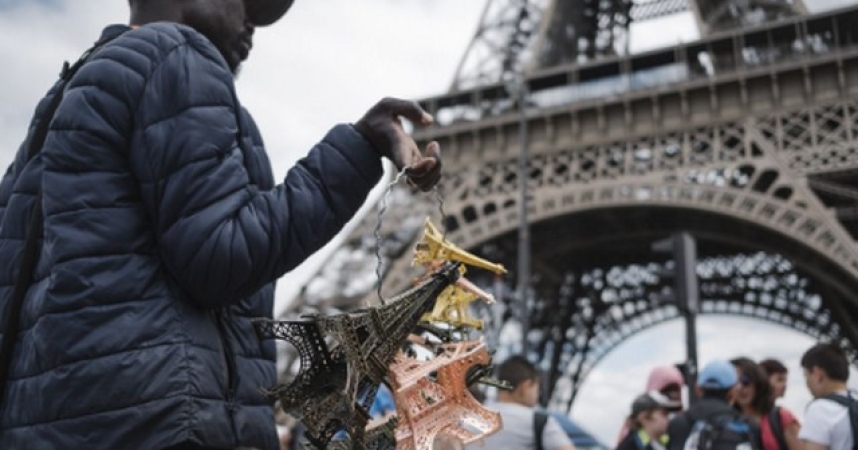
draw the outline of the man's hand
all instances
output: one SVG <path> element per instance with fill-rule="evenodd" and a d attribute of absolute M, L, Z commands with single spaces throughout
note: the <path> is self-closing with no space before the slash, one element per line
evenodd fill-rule
<path fill-rule="evenodd" d="M 415 102 L 391 98 L 385 98 L 372 107 L 353 127 L 382 155 L 391 159 L 399 170 L 407 167 L 406 173 L 410 183 L 424 191 L 430 191 L 440 178 L 442 165 L 440 155 L 440 146 L 436 141 L 430 142 L 422 154 L 414 139 L 403 130 L 400 118 L 404 118 L 417 125 L 429 125 L 434 119 Z"/>

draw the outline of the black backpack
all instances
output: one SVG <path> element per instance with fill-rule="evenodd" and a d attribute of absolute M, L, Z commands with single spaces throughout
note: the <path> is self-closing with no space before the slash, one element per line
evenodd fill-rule
<path fill-rule="evenodd" d="M 689 436 L 684 443 L 684 450 L 759 450 L 758 438 L 752 425 L 738 412 L 730 412 L 696 420 L 693 424 Z"/>

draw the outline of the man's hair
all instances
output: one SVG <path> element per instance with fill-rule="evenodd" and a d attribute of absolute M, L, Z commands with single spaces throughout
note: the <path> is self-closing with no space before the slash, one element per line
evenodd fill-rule
<path fill-rule="evenodd" d="M 785 365 L 777 359 L 769 358 L 770 359 L 765 359 L 759 362 L 759 366 L 770 376 L 776 374 L 784 374 L 789 373 Z"/>
<path fill-rule="evenodd" d="M 508 358 L 497 367 L 496 373 L 499 380 L 508 382 L 515 390 L 523 381 L 539 381 L 539 370 L 525 357 L 520 355 L 516 355 Z"/>
<path fill-rule="evenodd" d="M 807 370 L 811 370 L 815 367 L 819 368 L 831 379 L 836 381 L 847 382 L 849 375 L 849 364 L 845 354 L 838 346 L 830 343 L 822 343 L 814 346 L 805 352 L 801 360 L 801 366 Z"/>

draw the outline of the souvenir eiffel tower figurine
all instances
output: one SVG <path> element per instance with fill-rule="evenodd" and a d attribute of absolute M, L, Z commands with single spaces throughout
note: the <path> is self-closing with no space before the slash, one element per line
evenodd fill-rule
<path fill-rule="evenodd" d="M 469 328 L 482 329 L 483 324 L 481 320 L 475 319 L 468 314 L 468 308 L 471 302 L 481 298 L 490 303 L 494 303 L 494 297 L 469 281 L 464 276 L 467 266 L 481 268 L 499 274 L 505 274 L 506 270 L 502 265 L 493 263 L 473 255 L 448 242 L 427 217 L 424 227 L 424 233 L 422 238 L 415 247 L 413 264 L 423 266 L 430 275 L 438 265 L 451 261 L 457 261 L 463 263 L 460 270 L 462 275 L 455 284 L 445 289 L 438 297 L 432 311 L 423 316 L 422 321 L 430 323 L 437 322 L 443 322 L 454 328 Z"/>
<path fill-rule="evenodd" d="M 483 407 L 472 395 L 468 389 L 473 367 L 490 367 L 490 355 L 484 343 L 480 340 L 443 344 L 438 355 L 427 361 L 419 361 L 400 353 L 390 368 L 390 379 L 399 422 L 396 431 L 396 450 L 430 450 L 437 436 L 446 435 L 467 445 L 499 430 L 501 426 L 500 415 Z"/>
<path fill-rule="evenodd" d="M 320 448 L 325 448 L 338 430 L 345 430 L 349 434 L 355 449 L 365 449 L 364 430 L 369 418 L 368 410 L 373 401 L 379 385 L 387 374 L 389 365 L 423 314 L 430 310 L 439 294 L 460 277 L 460 262 L 451 262 L 442 265 L 421 283 L 383 305 L 328 317 L 311 316 L 308 320 L 283 322 L 260 319 L 255 324 L 260 338 L 275 338 L 287 340 L 295 346 L 300 355 L 301 367 L 293 383 L 276 387 L 271 394 L 278 396 L 285 411 L 301 419 L 306 428 L 309 441 Z"/>

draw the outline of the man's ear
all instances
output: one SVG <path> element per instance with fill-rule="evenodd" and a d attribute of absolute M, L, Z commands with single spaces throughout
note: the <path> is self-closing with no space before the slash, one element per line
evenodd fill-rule
<path fill-rule="evenodd" d="M 810 372 L 811 377 L 818 383 L 821 383 L 827 380 L 828 377 L 824 370 L 817 366 L 813 366 Z"/>
<path fill-rule="evenodd" d="M 523 380 L 518 384 L 514 390 L 515 394 L 522 394 L 528 390 L 532 388 L 532 387 L 535 382 L 534 380 Z"/>

